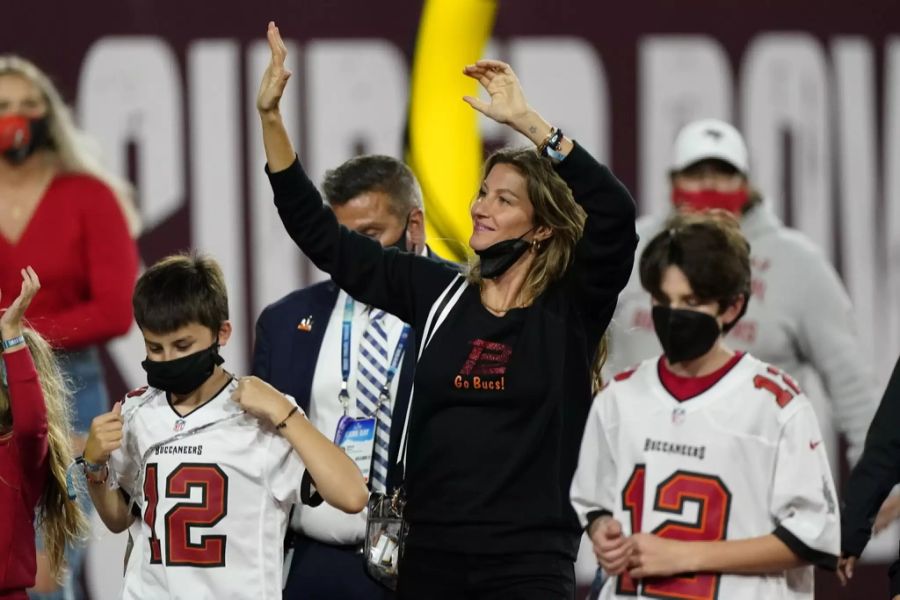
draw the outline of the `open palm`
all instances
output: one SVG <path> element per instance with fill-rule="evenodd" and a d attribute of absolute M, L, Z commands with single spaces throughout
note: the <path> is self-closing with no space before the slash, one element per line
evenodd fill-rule
<path fill-rule="evenodd" d="M 34 270 L 30 266 L 21 270 L 22 278 L 22 284 L 20 292 L 18 296 L 3 313 L 0 317 L 0 329 L 5 330 L 12 328 L 16 329 L 20 327 L 25 312 L 40 288 L 40 282 Z"/>
<path fill-rule="evenodd" d="M 287 82 L 291 74 L 284 66 L 287 50 L 279 30 L 273 21 L 268 23 L 267 37 L 271 52 L 270 61 L 264 73 L 261 81 L 257 99 L 257 107 L 260 112 L 265 112 L 277 110 Z"/>

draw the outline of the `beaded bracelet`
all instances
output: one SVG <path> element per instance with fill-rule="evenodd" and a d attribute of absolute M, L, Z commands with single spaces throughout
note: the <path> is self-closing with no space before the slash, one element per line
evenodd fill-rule
<path fill-rule="evenodd" d="M 560 150 L 564 135 L 561 129 L 555 127 L 551 127 L 551 131 L 548 135 L 538 147 L 538 151 L 540 155 L 551 159 L 557 162 L 561 162 L 566 157 Z"/>
<path fill-rule="evenodd" d="M 85 476 L 85 477 L 89 483 L 98 484 L 106 483 L 109 475 L 108 463 L 93 463 L 81 457 L 78 461 L 82 464 Z M 92 476 L 102 472 L 104 472 L 102 479 L 96 479 Z"/>

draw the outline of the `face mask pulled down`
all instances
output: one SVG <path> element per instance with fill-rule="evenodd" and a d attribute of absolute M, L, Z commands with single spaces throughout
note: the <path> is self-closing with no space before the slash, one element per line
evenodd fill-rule
<path fill-rule="evenodd" d="M 49 122 L 47 116 L 31 119 L 14 114 L 0 117 L 0 155 L 8 162 L 14 165 L 18 165 L 22 163 L 39 149 L 52 146 L 49 131 Z"/>
<path fill-rule="evenodd" d="M 707 353 L 717 341 L 721 333 L 717 320 L 709 314 L 693 310 L 683 309 L 673 309 L 667 306 L 657 305 L 652 308 L 652 317 L 656 333 L 664 351 L 666 357 L 671 364 L 677 363 L 698 358 Z"/>
<path fill-rule="evenodd" d="M 218 353 L 218 343 L 213 343 L 209 348 L 175 359 L 167 361 L 154 361 L 147 359 L 141 363 L 147 374 L 147 381 L 149 386 L 177 395 L 185 395 L 199 388 L 213 373 L 216 366 L 221 364 L 225 361 Z"/>
<path fill-rule="evenodd" d="M 475 253 L 479 256 L 480 262 L 481 277 L 485 279 L 493 279 L 502 275 L 531 247 L 532 243 L 522 238 L 534 229 L 530 229 L 517 238 L 498 242 L 482 250 L 476 250 Z"/>

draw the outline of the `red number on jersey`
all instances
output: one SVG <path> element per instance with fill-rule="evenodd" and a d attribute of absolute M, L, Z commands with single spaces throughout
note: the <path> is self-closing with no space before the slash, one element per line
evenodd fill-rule
<path fill-rule="evenodd" d="M 158 502 L 157 479 L 157 464 L 147 464 L 144 482 L 143 491 L 147 504 L 144 519 L 150 529 L 150 564 L 160 564 L 162 561 L 161 554 L 160 541 L 157 536 L 155 527 L 156 511 Z"/>
<path fill-rule="evenodd" d="M 641 527 L 644 492 L 645 470 L 645 465 L 637 464 L 622 493 L 622 500 L 625 510 L 630 513 L 630 519 L 631 533 L 639 532 Z M 626 572 L 618 577 L 616 591 L 617 595 L 637 596 L 638 584 Z"/>
<path fill-rule="evenodd" d="M 718 477 L 679 470 L 659 485 L 656 490 L 654 510 L 683 515 L 686 502 L 696 502 L 698 516 L 694 524 L 668 520 L 655 529 L 652 533 L 661 537 L 686 541 L 716 541 L 726 539 L 731 497 L 730 492 Z M 675 577 L 650 579 L 643 582 L 642 595 L 658 598 L 676 598 L 682 600 L 712 600 L 717 597 L 720 580 L 719 574 L 695 574 Z M 630 513 L 632 533 L 640 531 L 645 477 L 645 465 L 637 465 L 622 492 L 623 506 Z M 637 597 L 639 584 L 625 573 L 618 577 L 616 594 Z"/>
<path fill-rule="evenodd" d="M 784 408 L 795 396 L 791 391 L 782 387 L 771 378 L 761 375 L 756 375 L 753 380 L 754 386 L 758 389 L 764 389 L 772 393 L 779 407 Z"/>
<path fill-rule="evenodd" d="M 683 514 L 686 502 L 697 502 L 697 518 L 694 524 L 668 520 L 651 532 L 660 537 L 685 541 L 722 541 L 726 536 L 731 497 L 730 493 L 719 477 L 679 470 L 658 486 L 655 501 L 655 511 Z M 645 595 L 663 598 L 678 598 L 684 600 L 711 600 L 717 597 L 720 580 L 719 574 L 693 574 L 646 581 L 643 588 Z"/>
<path fill-rule="evenodd" d="M 197 543 L 191 542 L 191 529 L 195 527 L 212 527 L 227 515 L 227 476 L 217 465 L 185 463 L 177 467 L 168 477 L 166 483 L 166 498 L 190 498 L 193 489 L 199 490 L 199 502 L 179 502 L 165 514 L 166 540 L 166 566 L 217 567 L 225 566 L 226 535 L 202 535 Z M 157 464 L 148 465 L 144 489 L 147 505 L 145 519 L 151 530 L 151 562 L 161 563 L 160 543 L 155 534 L 155 522 L 158 502 L 157 489 Z"/>

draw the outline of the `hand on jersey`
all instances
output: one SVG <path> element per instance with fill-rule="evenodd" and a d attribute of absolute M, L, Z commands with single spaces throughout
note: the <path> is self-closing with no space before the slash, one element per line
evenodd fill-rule
<path fill-rule="evenodd" d="M 628 574 L 637 580 L 646 577 L 666 577 L 696 571 L 689 562 L 693 554 L 685 547 L 686 542 L 663 538 L 652 534 L 642 533 L 636 533 L 629 538 L 633 545 L 632 551 L 628 563 Z"/>
<path fill-rule="evenodd" d="M 123 433 L 122 402 L 118 401 L 113 407 L 112 411 L 95 417 L 92 421 L 88 438 L 85 444 L 83 455 L 84 459 L 95 464 L 102 464 L 108 461 L 111 453 L 121 447 Z"/>
<path fill-rule="evenodd" d="M 590 538 L 592 542 L 594 552 L 598 562 L 609 575 L 621 575 L 626 569 L 633 552 L 633 544 L 630 539 L 623 535 L 621 524 L 615 518 L 604 516 L 597 519 L 592 525 L 590 532 Z"/>
<path fill-rule="evenodd" d="M 249 413 L 262 420 L 267 420 L 274 425 L 280 423 L 292 409 L 294 405 L 289 399 L 276 389 L 256 376 L 240 377 L 236 390 L 231 394 L 231 400 Z"/>
<path fill-rule="evenodd" d="M 269 22 L 267 36 L 271 54 L 270 62 L 265 71 L 261 81 L 257 99 L 257 108 L 260 113 L 272 112 L 277 110 L 287 82 L 292 73 L 283 67 L 287 53 L 287 49 L 274 22 Z"/>

